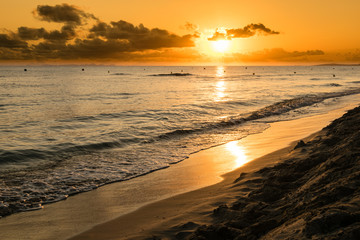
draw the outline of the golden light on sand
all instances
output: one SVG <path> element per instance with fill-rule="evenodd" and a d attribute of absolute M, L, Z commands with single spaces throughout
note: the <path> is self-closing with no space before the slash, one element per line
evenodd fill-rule
<path fill-rule="evenodd" d="M 249 162 L 249 160 L 244 149 L 241 145 L 238 144 L 238 141 L 234 141 L 227 144 L 226 145 L 227 150 L 231 152 L 231 154 L 235 156 L 236 157 L 234 169 L 242 166 L 248 162 Z"/>
<path fill-rule="evenodd" d="M 228 51 L 229 50 L 230 42 L 229 40 L 218 40 L 216 41 L 212 41 L 212 46 L 214 50 L 215 51 L 220 53 L 224 53 Z"/>

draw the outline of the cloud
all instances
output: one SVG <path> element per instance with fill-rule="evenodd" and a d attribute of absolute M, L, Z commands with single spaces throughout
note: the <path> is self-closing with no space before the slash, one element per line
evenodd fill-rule
<path fill-rule="evenodd" d="M 23 27 L 23 26 L 18 28 L 18 36 L 23 40 L 37 40 L 44 37 L 46 30 L 43 28 L 33 28 Z"/>
<path fill-rule="evenodd" d="M 196 31 L 200 28 L 198 26 L 189 22 L 185 22 L 187 23 L 182 27 L 189 31 Z"/>
<path fill-rule="evenodd" d="M 275 35 L 280 33 L 276 31 L 274 31 L 266 27 L 262 24 L 249 24 L 243 28 L 233 29 L 227 29 L 226 32 L 228 37 L 231 38 L 246 38 L 251 37 L 258 33 L 258 34 L 267 35 Z"/>
<path fill-rule="evenodd" d="M 212 37 L 208 38 L 209 41 L 226 40 L 230 40 L 233 38 L 248 38 L 253 36 L 257 34 L 262 35 L 275 35 L 280 33 L 278 32 L 265 27 L 262 23 L 257 24 L 253 24 L 253 23 L 248 25 L 243 28 L 231 29 L 226 29 L 224 33 L 218 32 L 218 30 L 216 30 Z"/>
<path fill-rule="evenodd" d="M 227 34 L 219 32 L 218 31 L 217 29 L 216 31 L 213 35 L 213 36 L 207 39 L 210 41 L 225 40 L 230 40 L 227 35 Z"/>
<path fill-rule="evenodd" d="M 194 24 L 189 23 L 185 24 L 186 29 L 196 33 L 184 35 L 178 35 L 163 29 L 146 27 L 142 24 L 136 25 L 123 20 L 115 21 L 108 23 L 104 22 L 74 6 L 63 4 L 54 6 L 40 5 L 35 11 L 36 15 L 40 20 L 61 23 L 59 29 L 34 28 L 21 26 L 14 32 L 0 33 L 0 61 L 45 61 L 90 62 L 101 61 L 118 62 L 122 61 L 137 62 L 200 62 L 205 63 L 211 61 L 210 57 L 199 53 L 195 48 L 195 38 L 199 37 Z M 360 57 L 360 51 L 345 53 L 333 54 L 325 53 L 320 50 L 298 51 L 288 51 L 278 48 L 245 54 L 241 53 L 228 54 L 224 56 L 224 62 L 253 62 L 257 63 L 262 62 L 329 62 L 337 61 L 341 62 L 358 61 Z M 242 28 L 216 30 L 213 36 L 209 38 L 209 41 L 250 37 L 256 35 L 271 35 L 280 33 L 266 27 L 262 24 L 250 24 Z"/>
<path fill-rule="evenodd" d="M 17 34 L 20 39 L 25 40 L 36 40 L 43 39 L 53 41 L 61 41 L 73 39 L 76 35 L 75 31 L 75 27 L 71 25 L 64 25 L 59 32 L 59 30 L 54 30 L 49 32 L 43 28 L 37 28 L 19 27 L 18 30 Z"/>
<path fill-rule="evenodd" d="M 314 61 L 315 62 L 319 60 L 318 57 L 326 54 L 321 50 L 296 51 L 290 52 L 280 48 L 275 48 L 273 49 L 267 49 L 260 51 L 253 52 L 245 54 L 236 53 L 227 56 L 226 59 L 227 62 L 310 62 Z"/>
<path fill-rule="evenodd" d="M 348 61 L 355 62 L 360 62 L 360 49 L 355 49 L 354 51 L 345 53 L 344 55 L 346 60 Z"/>
<path fill-rule="evenodd" d="M 170 33 L 166 30 L 161 29 L 157 28 L 149 29 L 142 24 L 135 26 L 132 24 L 122 20 L 108 24 L 103 22 L 99 22 L 94 26 L 90 29 L 90 33 L 89 38 L 102 37 L 109 40 L 115 40 L 113 39 L 124 40 L 129 43 L 129 47 L 133 50 L 154 49 L 164 48 L 183 47 L 191 47 L 195 46 L 193 41 L 194 35 L 188 35 L 180 36 Z"/>
<path fill-rule="evenodd" d="M 45 33 L 43 37 L 45 40 L 56 41 L 61 41 L 70 40 L 74 38 L 76 36 L 75 29 L 72 25 L 64 25 L 61 29 L 60 31 L 56 30 L 48 32 Z"/>
<path fill-rule="evenodd" d="M 66 5 L 57 5 L 51 8 L 46 7 L 44 12 L 43 6 L 38 6 L 39 16 L 55 22 L 63 22 L 63 26 L 58 30 L 47 30 L 44 28 L 33 28 L 22 26 L 17 29 L 17 32 L 12 32 L 0 35 L 0 60 L 23 60 L 30 59 L 42 61 L 51 60 L 89 60 L 110 59 L 114 60 L 127 59 L 146 59 L 145 55 L 151 53 L 154 60 L 157 54 L 168 52 L 166 49 L 179 48 L 186 48 L 195 46 L 193 39 L 195 35 L 187 35 L 181 36 L 171 33 L 166 30 L 157 28 L 150 29 L 141 24 L 137 26 L 122 20 L 108 24 L 99 20 L 94 25 L 87 29 L 86 37 L 81 38 L 76 34 L 82 22 L 81 18 L 89 15 L 72 6 Z M 84 31 L 84 26 L 80 29 Z"/>
<path fill-rule="evenodd" d="M 63 23 L 79 25 L 83 24 L 85 19 L 87 18 L 91 18 L 96 19 L 92 14 L 85 13 L 85 12 L 79 9 L 75 6 L 69 5 L 64 3 L 64 4 L 52 6 L 46 5 L 41 5 L 37 6 L 37 8 L 34 12 L 35 16 L 36 16 L 41 20 L 51 22 Z"/>
<path fill-rule="evenodd" d="M 34 12 L 35 17 L 43 21 L 62 23 L 61 28 L 56 30 L 48 30 L 44 28 L 33 28 L 24 26 L 18 27 L 17 31 L 0 34 L 0 60 L 39 60 L 37 61 L 56 60 L 96 60 L 113 59 L 111 60 L 132 59 L 148 59 L 144 56 L 151 53 L 151 59 L 160 58 L 159 54 L 171 53 L 170 49 L 176 49 L 187 48 L 195 46 L 194 39 L 198 36 L 195 34 L 190 34 L 181 36 L 159 28 L 148 28 L 141 24 L 137 26 L 123 20 L 107 23 L 103 22 L 92 15 L 83 11 L 77 7 L 66 4 L 52 6 L 44 5 L 39 5 Z M 90 19 L 96 20 L 95 24 L 91 25 L 86 21 Z M 79 36 L 79 32 L 83 32 L 83 37 Z"/>
<path fill-rule="evenodd" d="M 110 40 L 106 41 L 99 38 L 91 39 L 82 40 L 78 39 L 72 44 L 66 44 L 63 42 L 46 42 L 38 44 L 31 52 L 32 56 L 27 56 L 27 58 L 31 57 L 40 61 L 51 60 L 81 61 L 82 62 L 92 61 L 111 62 L 117 61 L 138 62 L 191 62 L 200 61 L 204 57 L 196 51 L 183 48 L 169 48 L 152 50 L 152 49 L 137 51 L 129 51 L 129 46 L 126 41 Z"/>
<path fill-rule="evenodd" d="M 27 48 L 28 45 L 27 42 L 23 41 L 18 39 L 12 38 L 6 34 L 0 34 L 0 48 L 20 49 Z"/>

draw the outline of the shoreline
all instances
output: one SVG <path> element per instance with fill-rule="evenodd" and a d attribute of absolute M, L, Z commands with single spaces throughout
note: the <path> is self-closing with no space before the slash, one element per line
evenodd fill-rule
<path fill-rule="evenodd" d="M 335 120 L 320 131 L 309 136 L 297 142 L 292 142 L 289 146 L 258 158 L 253 162 L 260 162 L 261 167 L 247 166 L 235 170 L 224 175 L 224 180 L 217 184 L 156 202 L 141 208 L 136 211 L 106 223 L 99 225 L 88 231 L 74 237 L 70 240 L 113 239 L 295 239 L 360 239 L 360 166 L 359 142 L 360 128 L 358 124 L 360 117 L 360 106 L 349 111 L 343 116 Z"/>
<path fill-rule="evenodd" d="M 44 209 L 38 211 L 15 214 L 0 220 L 0 226 L 5 230 L 0 233 L 0 237 L 6 239 L 66 239 L 75 235 L 76 240 L 88 232 L 85 231 L 107 224 L 111 221 L 126 213 L 139 215 L 139 211 L 151 204 L 157 204 L 163 198 L 172 199 L 176 196 L 181 196 L 194 193 L 194 190 L 202 192 L 220 182 L 222 178 L 220 176 L 234 169 L 239 167 L 238 156 L 234 155 L 228 148 L 233 142 L 212 148 L 193 154 L 187 159 L 166 169 L 127 181 L 108 185 L 93 191 L 74 196 L 62 202 L 46 205 Z M 287 146 L 291 142 L 295 141 L 319 130 L 332 120 L 342 115 L 344 111 L 351 107 L 341 108 L 326 114 L 289 121 L 272 123 L 270 128 L 259 134 L 255 134 L 234 142 L 247 144 L 249 159 L 253 160 L 263 155 Z M 292 129 L 307 120 L 308 124 L 303 124 L 296 134 L 292 134 L 286 138 L 280 137 L 287 133 L 283 126 L 292 122 L 295 126 L 287 126 Z M 245 165 L 242 169 L 251 166 L 255 168 L 263 167 L 266 162 L 262 161 L 256 161 Z M 129 198 L 119 203 L 119 196 L 126 196 L 123 194 L 130 194 Z M 173 182 L 162 189 L 169 178 L 173 178 Z M 277 133 L 278 139 L 274 139 L 274 132 L 282 130 L 286 132 Z M 131 196 L 134 190 L 143 195 L 137 196 Z M 178 186 L 179 184 L 188 186 L 179 191 Z M 123 192 L 124 184 L 130 192 Z M 262 145 L 262 152 L 255 149 Z M 263 142 L 259 141 L 259 135 L 262 136 Z M 146 199 L 141 197 L 149 193 Z M 264 132 L 267 134 L 268 138 L 264 138 Z M 228 159 L 232 159 L 231 163 L 227 162 Z M 143 185 L 148 181 L 149 186 Z M 155 184 L 160 181 L 159 187 Z M 190 176 L 199 176 L 190 178 Z"/>
<path fill-rule="evenodd" d="M 231 142 L 227 144 L 200 152 L 190 157 L 189 161 L 193 161 L 196 159 L 210 159 L 207 161 L 212 161 L 217 156 L 223 158 L 230 157 L 226 154 L 226 149 L 232 148 L 234 144 L 247 146 L 247 150 L 241 149 L 253 160 L 241 167 L 237 166 L 235 170 L 227 173 L 222 176 L 223 180 L 216 184 L 172 197 L 149 204 L 135 211 L 95 227 L 70 239 L 72 240 L 91 239 L 144 239 L 160 233 L 164 239 L 170 239 L 174 238 L 174 234 L 186 235 L 198 226 L 211 223 L 211 215 L 213 210 L 217 205 L 234 200 L 235 198 L 234 194 L 229 194 L 228 190 L 234 179 L 238 177 L 239 172 L 251 172 L 276 163 L 285 155 L 287 155 L 296 144 L 298 140 L 304 138 L 308 139 L 316 135 L 313 131 L 318 132 L 323 128 L 325 123 L 338 117 L 342 115 L 338 109 L 330 114 L 289 121 L 272 123 L 272 126 L 262 133 L 252 135 L 238 141 Z M 299 123 L 305 123 L 296 135 L 288 134 L 289 129 L 299 128 Z M 274 133 L 277 133 L 278 138 L 274 139 Z M 243 156 L 234 156 L 241 160 Z M 337 117 L 331 114 L 339 115 Z M 258 146 L 262 147 L 261 151 Z"/>

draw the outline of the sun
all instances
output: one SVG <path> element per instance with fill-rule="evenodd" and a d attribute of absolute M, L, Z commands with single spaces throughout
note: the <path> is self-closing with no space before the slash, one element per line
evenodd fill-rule
<path fill-rule="evenodd" d="M 230 41 L 228 40 L 219 40 L 215 41 L 212 41 L 212 46 L 215 51 L 220 53 L 224 53 L 228 51 L 230 45 Z"/>

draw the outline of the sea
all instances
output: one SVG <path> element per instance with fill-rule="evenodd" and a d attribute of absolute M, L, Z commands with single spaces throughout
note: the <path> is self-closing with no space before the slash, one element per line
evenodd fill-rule
<path fill-rule="evenodd" d="M 72 195 L 92 190 L 109 183 L 128 180 L 157 170 L 166 168 L 185 159 L 192 153 L 264 131 L 273 122 L 295 119 L 320 114 L 355 103 L 360 101 L 360 66 L 153 66 L 77 66 L 0 66 L 0 216 L 6 216 L 16 212 L 40 209 L 46 204 L 66 199 Z"/>

